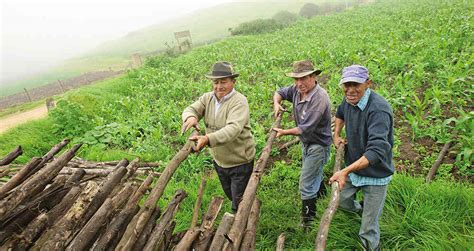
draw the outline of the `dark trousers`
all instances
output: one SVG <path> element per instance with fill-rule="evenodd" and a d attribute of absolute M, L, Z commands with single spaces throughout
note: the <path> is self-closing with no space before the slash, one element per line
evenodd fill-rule
<path fill-rule="evenodd" d="M 225 168 L 221 167 L 214 161 L 214 166 L 219 178 L 221 184 L 224 191 L 226 195 L 232 202 L 232 209 L 235 213 L 241 200 L 246 187 L 249 180 L 253 171 L 253 167 L 254 161 L 241 165 L 229 168 Z"/>

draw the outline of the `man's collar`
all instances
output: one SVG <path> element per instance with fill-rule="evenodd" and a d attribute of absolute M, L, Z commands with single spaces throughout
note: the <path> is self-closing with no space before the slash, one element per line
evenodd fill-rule
<path fill-rule="evenodd" d="M 299 103 L 304 102 L 310 101 L 312 97 L 320 88 L 318 84 L 317 83 L 313 89 L 312 89 L 310 93 L 308 93 L 304 99 L 299 101 Z M 298 90 L 298 92 L 300 96 L 301 99 L 301 94 Z"/>
<path fill-rule="evenodd" d="M 369 97 L 371 93 L 371 92 L 370 88 L 367 88 L 364 94 L 364 95 L 356 105 L 358 107 L 363 111 L 366 107 L 368 102 Z"/>
<path fill-rule="evenodd" d="M 213 94 L 214 99 L 215 97 L 216 102 L 222 103 L 223 102 L 227 100 L 236 92 L 235 89 L 231 89 L 233 90 L 228 94 L 226 96 L 222 97 L 220 101 L 218 100 L 216 95 L 215 94 L 214 92 Z"/>

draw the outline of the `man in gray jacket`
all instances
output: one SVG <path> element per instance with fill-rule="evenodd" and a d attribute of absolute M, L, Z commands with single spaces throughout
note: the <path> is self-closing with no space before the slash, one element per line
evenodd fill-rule
<path fill-rule="evenodd" d="M 302 143 L 302 166 L 299 184 L 302 202 L 302 223 L 305 228 L 310 226 L 316 214 L 316 202 L 318 191 L 320 190 L 323 177 L 323 168 L 330 156 L 330 147 L 332 139 L 331 134 L 331 117 L 329 96 L 324 88 L 317 84 L 316 77 L 322 72 L 319 70 L 315 70 L 310 60 L 297 61 L 293 65 L 293 71 L 285 75 L 294 79 L 294 84 L 290 86 L 281 88 L 273 96 L 275 116 L 283 110 L 281 103 L 283 99 L 293 103 L 293 113 L 296 124 L 296 127 L 289 129 L 273 128 L 277 133 L 277 137 L 285 135 L 292 135 L 299 136 Z"/>

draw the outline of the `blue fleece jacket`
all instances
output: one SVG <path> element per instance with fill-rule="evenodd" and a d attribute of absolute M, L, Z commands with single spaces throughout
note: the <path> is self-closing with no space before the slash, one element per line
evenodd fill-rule
<path fill-rule="evenodd" d="M 369 166 L 366 168 L 353 173 L 363 176 L 381 178 L 389 176 L 394 173 L 394 166 L 392 158 L 393 138 L 393 114 L 391 106 L 383 97 L 372 91 L 366 106 L 364 110 L 350 104 L 344 100 L 338 108 L 336 113 L 336 117 L 344 121 L 347 143 L 345 151 L 345 164 L 350 165 L 364 155 L 369 160 Z"/>

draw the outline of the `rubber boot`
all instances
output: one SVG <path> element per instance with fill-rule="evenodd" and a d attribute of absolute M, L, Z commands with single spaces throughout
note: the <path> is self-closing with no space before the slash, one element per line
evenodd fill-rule
<path fill-rule="evenodd" d="M 313 222 L 316 215 L 316 198 L 312 198 L 314 199 L 302 200 L 302 224 L 303 228 L 307 229 L 307 228 L 311 227 L 312 223 Z"/>

